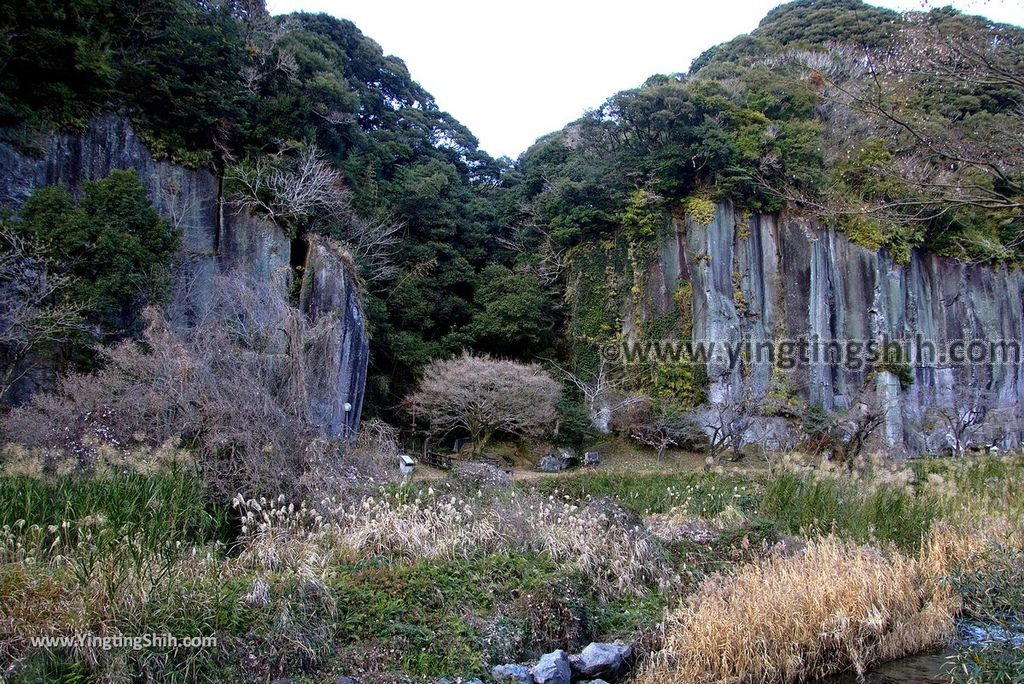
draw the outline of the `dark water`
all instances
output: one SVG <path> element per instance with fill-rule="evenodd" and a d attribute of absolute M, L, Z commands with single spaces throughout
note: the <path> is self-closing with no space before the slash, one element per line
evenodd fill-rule
<path fill-rule="evenodd" d="M 949 651 L 940 653 L 913 656 L 880 666 L 868 673 L 863 681 L 872 684 L 949 684 L 951 680 L 949 658 L 954 652 Z M 858 681 L 855 675 L 849 674 L 823 680 L 821 684 L 856 684 Z"/>
<path fill-rule="evenodd" d="M 943 651 L 930 654 L 923 654 L 902 659 L 877 667 L 867 674 L 863 681 L 872 684 L 950 684 L 953 659 L 957 651 L 951 647 Z M 956 643 L 961 648 L 991 644 L 1011 645 L 1016 648 L 1024 648 L 1024 626 L 1019 622 L 1012 621 L 1007 625 L 999 626 L 991 624 L 972 623 L 965 621 L 958 625 Z M 854 684 L 859 682 L 854 674 L 846 674 L 820 681 L 820 684 Z"/>

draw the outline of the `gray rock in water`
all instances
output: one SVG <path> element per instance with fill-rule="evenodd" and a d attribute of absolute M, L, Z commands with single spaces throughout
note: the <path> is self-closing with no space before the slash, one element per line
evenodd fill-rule
<path fill-rule="evenodd" d="M 620 643 L 601 643 L 593 642 L 583 649 L 579 656 L 573 659 L 573 666 L 581 677 L 586 678 L 605 676 L 617 677 L 624 669 L 632 651 L 630 646 Z"/>
<path fill-rule="evenodd" d="M 532 669 L 533 678 L 536 684 L 571 684 L 571 678 L 572 674 L 567 653 L 563 650 L 559 649 L 542 656 L 538 662 Z"/>
<path fill-rule="evenodd" d="M 533 684 L 534 680 L 529 670 L 526 666 L 516 664 L 496 665 L 492 670 L 492 677 L 497 684 Z"/>

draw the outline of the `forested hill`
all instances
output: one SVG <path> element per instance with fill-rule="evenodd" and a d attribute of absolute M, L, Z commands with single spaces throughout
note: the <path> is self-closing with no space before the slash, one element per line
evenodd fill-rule
<path fill-rule="evenodd" d="M 393 402 L 391 387 L 401 394 L 414 369 L 433 357 L 473 344 L 474 296 L 482 269 L 496 262 L 501 207 L 495 195 L 503 167 L 480 150 L 471 132 L 436 105 L 432 96 L 413 80 L 401 59 L 387 55 L 351 22 L 321 14 L 268 15 L 260 2 L 198 2 L 194 0 L 32 0 L 0 3 L 0 135 L 9 143 L 28 151 L 46 130 L 76 130 L 101 111 L 125 111 L 153 153 L 190 166 L 204 166 L 244 181 L 295 164 L 308 151 L 342 171 L 351 211 L 363 226 L 399 228 L 382 246 L 369 245 L 363 270 L 374 350 L 369 391 L 372 404 Z M 350 222 L 321 206 L 274 213 L 294 236 L 317 230 L 350 242 Z M 274 204 L 262 189 L 261 204 Z"/>
<path fill-rule="evenodd" d="M 541 227 L 539 241 L 552 241 L 557 251 L 609 232 L 649 210 L 698 208 L 703 201 L 730 198 L 746 211 L 801 209 L 836 223 L 852 240 L 873 249 L 887 248 L 902 262 L 919 245 L 971 262 L 1019 261 L 1024 189 L 1024 113 L 1024 30 L 962 15 L 948 9 L 903 15 L 854 0 L 801 0 L 775 8 L 752 33 L 707 50 L 683 74 L 651 76 L 643 86 L 616 94 L 586 116 L 538 142 L 519 161 L 523 213 Z"/>
<path fill-rule="evenodd" d="M 731 199 L 744 211 L 805 211 L 839 227 L 855 242 L 905 261 L 914 247 L 927 247 L 959 259 L 995 263 L 1020 261 L 1024 199 L 1024 31 L 943 10 L 902 15 L 854 0 L 800 0 L 774 9 L 754 32 L 704 52 L 686 73 L 652 76 L 641 87 L 619 93 L 576 122 L 539 140 L 516 163 L 489 158 L 466 128 L 439 107 L 406 68 L 348 21 L 324 15 L 269 16 L 260 0 L 32 0 L 0 2 L 0 137 L 27 152 L 45 131 L 77 129 L 102 111 L 124 112 L 155 155 L 218 172 L 228 193 L 246 195 L 249 208 L 271 214 L 297 240 L 314 231 L 354 246 L 364 281 L 372 348 L 368 403 L 379 410 L 394 407 L 426 360 L 468 349 L 521 358 L 563 358 L 564 257 L 578 245 L 611 239 L 623 229 L 640 238 L 652 234 L 661 215 L 682 210 L 703 217 L 716 200 Z M 341 172 L 343 201 L 290 205 L 262 180 L 301 172 L 322 163 Z"/>

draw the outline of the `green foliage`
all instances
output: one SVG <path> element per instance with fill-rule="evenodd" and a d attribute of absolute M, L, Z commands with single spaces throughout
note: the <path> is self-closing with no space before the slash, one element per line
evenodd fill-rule
<path fill-rule="evenodd" d="M 55 0 L 4 0 L 0 5 L 4 39 L 0 45 L 0 61 L 5 67 L 0 73 L 0 128 L 27 123 L 35 125 L 53 123 L 59 126 L 70 126 L 81 123 L 87 110 L 101 104 L 113 91 L 117 77 L 107 14 L 115 3 L 90 0 L 63 2 Z M 94 16 L 97 20 L 83 20 L 83 15 Z"/>
<path fill-rule="evenodd" d="M 885 237 L 882 226 L 876 221 L 862 215 L 848 215 L 841 218 L 840 226 L 845 236 L 853 243 L 872 251 L 877 251 L 882 248 L 885 243 Z"/>
<path fill-rule="evenodd" d="M 663 213 L 659 208 L 655 198 L 649 193 L 638 189 L 631 194 L 627 205 L 620 215 L 619 220 L 627 237 L 631 241 L 650 240 L 656 236 L 658 227 L 663 221 Z"/>
<path fill-rule="evenodd" d="M 793 43 L 819 45 L 829 42 L 844 42 L 871 47 L 883 46 L 891 40 L 897 29 L 899 14 L 890 10 L 873 6 L 859 0 L 797 0 L 779 6 L 767 14 L 753 35 L 783 44 Z"/>
<path fill-rule="evenodd" d="M 474 341 L 474 347 L 489 350 L 506 357 L 522 359 L 531 359 L 550 347 L 554 341 L 554 317 L 552 311 L 553 296 L 546 292 L 541 282 L 531 275 L 515 272 L 503 266 L 493 265 L 485 268 L 479 273 L 479 281 L 474 293 L 474 303 L 476 310 L 467 331 Z"/>
<path fill-rule="evenodd" d="M 217 136 L 223 142 L 242 119 L 245 92 L 238 81 L 246 62 L 241 24 L 232 16 L 229 4 L 214 3 L 209 5 L 171 0 L 160 0 L 138 15 L 138 20 L 125 37 L 133 41 L 134 48 L 127 53 L 120 65 L 119 90 L 135 114 L 136 121 L 150 139 L 159 141 L 158 152 L 165 150 L 177 158 L 183 153 L 210 149 Z M 190 158 L 193 162 L 205 155 Z"/>
<path fill-rule="evenodd" d="M 167 294 L 170 261 L 178 245 L 178 233 L 154 211 L 139 177 L 134 172 L 114 170 L 106 179 L 82 184 L 81 198 L 77 203 L 64 186 L 54 186 L 36 189 L 23 207 L 20 218 L 7 221 L 12 231 L 37 241 L 46 247 L 51 271 L 72 276 L 76 285 L 67 296 L 85 305 L 85 316 L 92 324 L 101 326 L 103 335 L 109 339 L 132 333 L 137 326 L 141 309 L 148 304 L 161 302 Z"/>
<path fill-rule="evenodd" d="M 873 372 L 890 372 L 898 379 L 901 390 L 906 391 L 913 385 L 915 377 L 913 368 L 908 361 L 904 359 L 903 349 L 898 343 L 890 343 L 883 351 L 881 359 L 872 368 Z"/>
<path fill-rule="evenodd" d="M 653 395 L 660 400 L 678 408 L 691 408 L 699 405 L 706 400 L 707 374 L 705 366 L 690 359 L 681 359 L 680 361 L 669 363 L 658 363 L 654 365 L 650 385 Z"/>
<path fill-rule="evenodd" d="M 567 320 L 566 325 L 572 353 L 581 371 L 588 372 L 596 371 L 599 361 L 599 345 L 613 339 L 620 329 L 618 318 L 617 304 L 621 296 L 616 273 L 621 264 L 618 245 L 614 243 L 605 243 L 601 245 L 582 244 L 570 251 L 566 259 L 566 280 L 565 293 Z"/>
<path fill-rule="evenodd" d="M 753 512 L 757 506 L 756 491 L 740 477 L 707 473 L 648 474 L 599 472 L 574 475 L 570 477 L 546 478 L 538 481 L 537 489 L 544 494 L 556 494 L 581 501 L 591 498 L 610 497 L 638 513 L 647 514 L 665 513 L 676 507 L 682 507 L 686 512 L 708 518 L 715 517 L 731 506 L 745 512 Z"/>
<path fill-rule="evenodd" d="M 682 204 L 684 211 L 693 218 L 695 222 L 701 225 L 707 225 L 711 223 L 714 218 L 716 210 L 716 203 L 708 198 L 695 195 L 685 199 Z"/>
<path fill-rule="evenodd" d="M 835 532 L 862 542 L 876 540 L 895 543 L 905 549 L 915 549 L 942 512 L 937 501 L 922 493 L 916 495 L 898 486 L 882 484 L 867 492 L 853 482 L 837 479 L 781 473 L 770 479 L 758 508 L 759 515 L 779 526 L 785 532 L 806 534 Z"/>
<path fill-rule="evenodd" d="M 557 405 L 558 421 L 558 432 L 554 439 L 557 444 L 575 447 L 579 447 L 596 435 L 590 416 L 583 401 L 578 397 L 565 394 Z"/>

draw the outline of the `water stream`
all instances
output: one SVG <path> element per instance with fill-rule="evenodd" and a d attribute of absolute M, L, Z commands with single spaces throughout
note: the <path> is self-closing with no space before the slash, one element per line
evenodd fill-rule
<path fill-rule="evenodd" d="M 863 681 L 869 684 L 949 684 L 951 680 L 950 672 L 951 664 L 949 657 L 954 654 L 953 650 L 932 654 L 925 654 L 904 658 L 878 667 L 868 673 Z M 858 684 L 856 674 L 845 674 L 822 681 L 821 684 Z"/>
<path fill-rule="evenodd" d="M 942 651 L 912 656 L 878 666 L 869 672 L 862 681 L 868 684 L 949 684 L 957 652 L 952 646 Z M 1024 648 L 1024 626 L 1019 622 L 1011 621 L 1008 626 L 964 622 L 959 623 L 956 642 L 959 647 L 966 648 L 994 643 L 1009 644 L 1015 648 Z M 818 684 L 859 684 L 855 674 L 848 673 L 823 680 Z"/>

